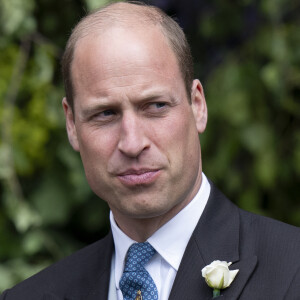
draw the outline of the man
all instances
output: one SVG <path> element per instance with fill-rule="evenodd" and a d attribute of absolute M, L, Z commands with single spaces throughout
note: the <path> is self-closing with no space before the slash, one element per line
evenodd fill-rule
<path fill-rule="evenodd" d="M 212 299 L 212 290 L 201 275 L 201 270 L 215 260 L 232 262 L 231 269 L 239 271 L 231 286 L 221 291 L 222 299 L 300 299 L 300 232 L 297 228 L 240 210 L 225 198 L 202 173 L 200 146 L 198 134 L 204 132 L 207 120 L 207 109 L 203 90 L 199 80 L 193 80 L 190 50 L 182 31 L 176 23 L 156 8 L 135 4 L 120 3 L 111 5 L 84 18 L 75 28 L 68 42 L 63 60 L 63 71 L 67 96 L 63 101 L 68 137 L 73 148 L 80 153 L 89 184 L 94 192 L 108 203 L 111 210 L 110 216 L 112 232 L 105 238 L 81 250 L 7 291 L 0 298 L 4 300 L 66 299 L 70 300 L 139 299 Z M 140 263 L 145 257 L 148 261 Z M 134 271 L 131 265 L 137 266 Z"/>

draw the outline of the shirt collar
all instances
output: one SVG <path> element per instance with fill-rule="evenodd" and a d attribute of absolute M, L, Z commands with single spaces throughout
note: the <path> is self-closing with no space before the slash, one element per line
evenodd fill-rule
<path fill-rule="evenodd" d="M 185 207 L 175 216 L 155 232 L 148 240 L 148 241 L 162 258 L 172 267 L 177 271 L 189 240 L 200 218 L 207 202 L 210 192 L 210 185 L 204 173 L 202 173 L 202 181 L 201 186 L 198 192 L 191 202 Z M 118 289 L 119 281 L 123 272 L 126 254 L 129 248 L 135 241 L 130 238 L 119 228 L 114 219 L 112 212 L 110 212 L 110 219 L 112 232 L 115 245 L 115 273 L 116 285 Z"/>
<path fill-rule="evenodd" d="M 148 240 L 148 241 L 163 258 L 165 260 L 177 271 L 189 240 L 197 224 L 204 209 L 208 199 L 210 191 L 210 186 L 208 180 L 202 172 L 202 181 L 201 186 L 198 192 L 191 202 L 185 207 L 175 216 L 154 233 Z"/>

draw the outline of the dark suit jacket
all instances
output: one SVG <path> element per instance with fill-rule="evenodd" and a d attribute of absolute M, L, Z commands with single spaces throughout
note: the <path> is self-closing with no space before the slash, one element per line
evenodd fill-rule
<path fill-rule="evenodd" d="M 222 300 L 244 299 L 255 300 L 259 299 L 268 300 L 286 299 L 291 300 L 300 299 L 300 229 L 280 222 L 246 212 L 238 208 L 223 196 L 212 184 L 211 195 L 201 218 L 188 244 L 176 277 L 169 299 L 174 300 L 196 300 L 212 298 L 212 289 L 207 286 L 200 270 L 206 265 L 217 259 L 233 262 L 231 269 L 240 269 L 239 273 L 230 287 L 222 291 Z M 81 250 L 28 279 L 2 294 L 0 300 L 107 300 L 110 272 L 111 259 L 114 248 L 112 236 L 110 232 L 107 237 Z"/>

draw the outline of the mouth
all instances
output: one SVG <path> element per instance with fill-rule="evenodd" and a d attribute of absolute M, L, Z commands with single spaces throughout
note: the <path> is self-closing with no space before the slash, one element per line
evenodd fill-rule
<path fill-rule="evenodd" d="M 121 182 L 125 185 L 129 186 L 142 185 L 149 185 L 153 183 L 157 178 L 161 172 L 158 168 L 158 170 L 128 170 L 122 173 L 117 175 L 117 176 Z"/>

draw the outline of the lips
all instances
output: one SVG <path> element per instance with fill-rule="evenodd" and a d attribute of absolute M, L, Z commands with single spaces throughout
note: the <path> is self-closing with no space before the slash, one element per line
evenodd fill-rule
<path fill-rule="evenodd" d="M 127 171 L 121 173 L 117 176 L 122 183 L 129 186 L 142 185 L 148 185 L 154 182 L 159 175 L 160 174 L 160 170 L 151 170 L 145 169 L 135 170 L 131 169 L 129 170 L 125 170 Z"/>

